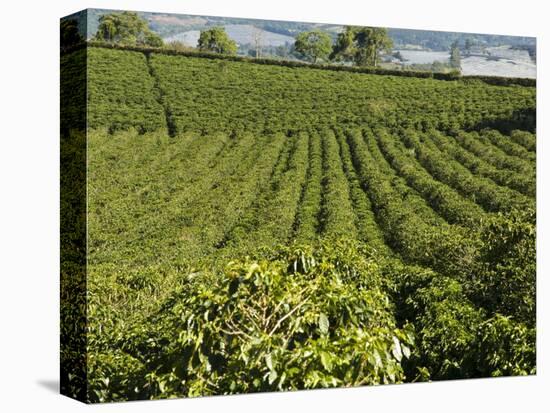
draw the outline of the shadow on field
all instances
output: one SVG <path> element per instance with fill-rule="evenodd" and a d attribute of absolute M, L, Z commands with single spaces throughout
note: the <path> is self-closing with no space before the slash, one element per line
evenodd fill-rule
<path fill-rule="evenodd" d="M 496 129 L 505 134 L 510 134 L 511 131 L 515 129 L 526 130 L 532 133 L 536 133 L 536 108 L 522 108 L 514 111 L 510 117 L 498 119 L 484 119 L 470 129 L 479 131 L 486 128 Z"/>

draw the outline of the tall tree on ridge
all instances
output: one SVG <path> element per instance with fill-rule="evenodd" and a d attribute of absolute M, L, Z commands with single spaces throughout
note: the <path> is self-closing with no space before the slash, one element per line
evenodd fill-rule
<path fill-rule="evenodd" d="M 327 59 L 332 49 L 332 42 L 330 36 L 326 33 L 319 30 L 305 32 L 299 33 L 296 39 L 294 47 L 296 51 L 303 55 L 315 64 L 320 59 Z"/>
<path fill-rule="evenodd" d="M 344 31 L 339 34 L 330 57 L 334 60 L 352 61 L 359 66 L 377 66 L 379 62 L 379 56 L 381 52 L 389 52 L 393 46 L 393 42 L 385 28 L 347 26 Z"/>
<path fill-rule="evenodd" d="M 164 44 L 162 38 L 150 29 L 146 20 L 140 17 L 137 13 L 125 11 L 119 13 L 117 12 L 104 15 L 99 18 L 99 24 L 95 39 L 103 41 L 128 45 L 143 45 L 156 47 L 160 47 Z"/>
<path fill-rule="evenodd" d="M 229 38 L 223 27 L 213 27 L 213 28 L 206 30 L 200 32 L 198 43 L 199 50 L 225 54 L 236 54 L 237 50 L 237 45 L 235 41 Z"/>

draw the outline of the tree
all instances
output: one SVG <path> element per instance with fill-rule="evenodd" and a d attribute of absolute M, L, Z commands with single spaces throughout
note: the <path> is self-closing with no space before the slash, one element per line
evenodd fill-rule
<path fill-rule="evenodd" d="M 139 17 L 136 12 L 124 12 L 107 14 L 100 17 L 99 22 L 98 30 L 95 36 L 96 40 L 118 43 L 128 45 L 144 45 L 156 47 L 160 47 L 164 44 L 162 38 L 151 30 L 148 26 L 147 21 Z"/>
<path fill-rule="evenodd" d="M 261 57 L 262 47 L 262 30 L 256 27 L 254 27 L 253 32 L 254 38 L 255 52 L 255 56 L 253 56 L 257 58 Z"/>
<path fill-rule="evenodd" d="M 329 35 L 319 30 L 313 30 L 315 31 L 302 32 L 297 35 L 295 43 L 295 50 L 304 56 L 309 60 L 316 64 L 319 59 L 327 59 L 332 49 L 332 42 Z"/>
<path fill-rule="evenodd" d="M 359 27 L 350 26 L 346 26 L 343 32 L 339 33 L 330 56 L 330 60 L 341 61 L 353 61 L 356 50 L 355 39 L 355 35 Z"/>
<path fill-rule="evenodd" d="M 451 47 L 449 63 L 452 68 L 460 70 L 461 66 L 461 61 L 460 50 L 458 46 L 458 41 L 456 41 L 452 43 Z"/>
<path fill-rule="evenodd" d="M 471 49 L 474 44 L 473 40 L 471 38 L 467 38 L 465 42 L 465 51 L 467 55 L 470 55 L 471 51 Z"/>
<path fill-rule="evenodd" d="M 363 66 L 377 66 L 379 53 L 383 51 L 390 52 L 393 45 L 393 42 L 389 36 L 386 28 L 364 27 L 356 33 L 356 39 L 358 52 L 356 55 L 356 64 Z"/>
<path fill-rule="evenodd" d="M 201 31 L 198 43 L 198 48 L 203 51 L 209 51 L 224 54 L 236 54 L 237 50 L 237 46 L 236 42 L 229 38 L 223 27 L 214 27 L 212 29 Z"/>
<path fill-rule="evenodd" d="M 384 51 L 389 53 L 393 45 L 393 40 L 389 37 L 387 29 L 383 28 L 367 27 L 358 27 L 348 26 L 343 32 L 339 34 L 331 56 L 335 60 L 353 61 L 357 66 L 377 66 L 379 59 L 379 54 Z"/>
<path fill-rule="evenodd" d="M 73 19 L 62 20 L 60 27 L 60 41 L 62 49 L 66 49 L 85 41 L 84 38 L 80 33 L 78 26 L 78 22 Z"/>
<path fill-rule="evenodd" d="M 290 46 L 287 46 L 287 44 L 279 46 L 278 45 L 275 49 L 275 52 L 276 56 L 283 58 L 287 58 L 289 55 L 289 50 Z"/>

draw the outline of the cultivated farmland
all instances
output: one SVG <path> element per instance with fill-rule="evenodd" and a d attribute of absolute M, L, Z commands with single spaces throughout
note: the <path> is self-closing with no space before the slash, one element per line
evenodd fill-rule
<path fill-rule="evenodd" d="M 525 374 L 535 374 L 535 203 L 536 184 L 535 87 L 513 84 L 498 86 L 476 79 L 441 80 L 237 61 L 227 59 L 88 47 L 87 199 L 88 203 L 87 330 L 89 401 L 159 398 Z M 69 68 L 77 51 L 62 57 Z"/>

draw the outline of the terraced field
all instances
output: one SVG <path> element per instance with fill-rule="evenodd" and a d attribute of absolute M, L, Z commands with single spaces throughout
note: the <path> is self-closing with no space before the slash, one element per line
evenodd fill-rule
<path fill-rule="evenodd" d="M 468 78 L 451 81 L 271 65 L 88 47 L 88 182 L 87 330 L 89 402 L 157 398 L 526 374 L 535 373 L 535 251 L 536 137 L 534 133 L 535 87 L 496 86 Z M 70 55 L 64 57 L 66 67 L 72 66 Z"/>

